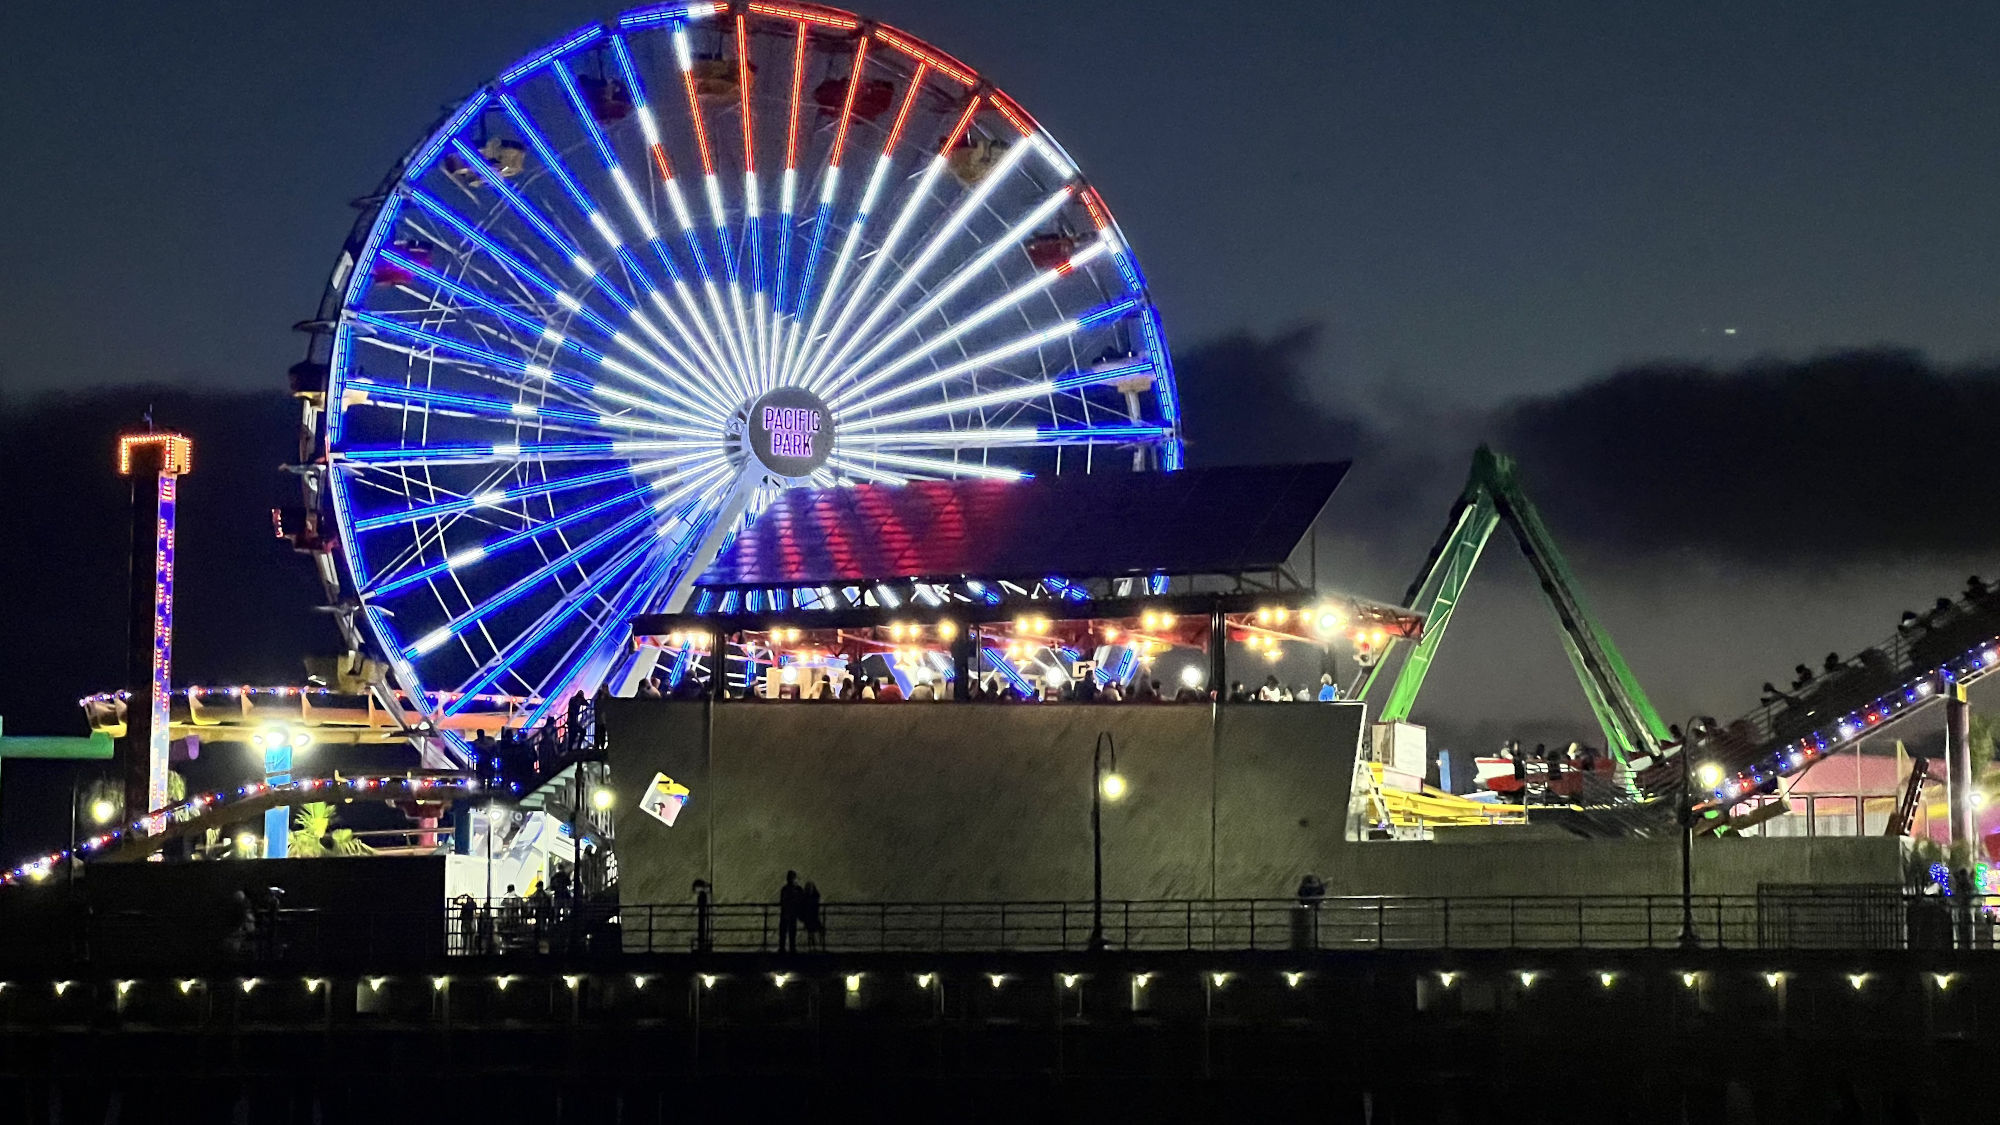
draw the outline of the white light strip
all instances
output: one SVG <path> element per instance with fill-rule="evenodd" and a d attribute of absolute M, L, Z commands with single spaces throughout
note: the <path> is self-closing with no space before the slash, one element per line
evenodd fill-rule
<path fill-rule="evenodd" d="M 1051 269 L 1041 272 L 1031 281 L 1008 292 L 954 324 L 948 331 L 925 340 L 920 346 L 900 356 L 894 361 L 856 383 L 852 393 L 861 393 L 926 357 L 950 345 L 964 335 L 1029 297 L 1046 289 L 1063 276 L 1063 271 Z M 1099 240 L 1072 258 L 1072 266 L 1080 267 L 1106 252 L 1106 244 Z M 858 362 L 852 370 L 861 369 Z"/>
<path fill-rule="evenodd" d="M 1026 152 L 1026 146 L 1016 145 L 1009 149 L 984 180 L 960 202 L 959 206 L 909 265 L 903 269 L 896 283 L 877 301 L 875 310 L 857 331 L 856 336 L 865 335 L 873 323 L 893 309 L 902 296 L 965 224 L 984 207 L 986 201 L 1006 178 L 1008 173 Z"/>
<path fill-rule="evenodd" d="M 979 368 L 1075 333 L 1081 326 L 1077 319 L 1072 318 L 937 370 L 924 377 L 884 391 L 864 404 L 865 408 L 873 408 Z M 860 388 L 851 388 L 848 392 L 831 400 L 828 405 L 838 414 L 845 414 L 844 404 L 851 402 Z"/>
<path fill-rule="evenodd" d="M 869 265 L 824 340 L 814 351 L 804 366 L 798 382 L 807 386 L 814 382 L 825 358 L 839 340 L 865 295 L 869 293 L 923 204 L 929 199 L 931 188 L 948 163 L 941 154 L 929 163 L 904 201 L 881 244 L 874 252 Z"/>
<path fill-rule="evenodd" d="M 925 457 L 888 453 L 871 449 L 864 454 L 856 450 L 854 456 L 865 456 L 868 460 L 919 472 L 934 473 L 947 477 L 975 477 L 985 479 L 1018 480 L 1025 476 L 1021 471 L 1005 467 L 957 462 Z"/>

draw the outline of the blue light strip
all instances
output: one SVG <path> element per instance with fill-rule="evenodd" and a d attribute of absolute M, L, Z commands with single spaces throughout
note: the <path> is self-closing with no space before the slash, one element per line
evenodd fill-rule
<path fill-rule="evenodd" d="M 510 85 L 537 69 L 572 51 L 588 45 L 605 34 L 604 25 L 598 24 L 584 27 L 556 44 L 523 60 L 500 75 L 499 82 L 503 85 Z"/>
<path fill-rule="evenodd" d="M 1033 694 L 1033 686 L 1020 673 L 1007 658 L 1004 650 L 990 647 L 984 650 L 991 664 L 1011 682 L 1024 693 Z"/>
<path fill-rule="evenodd" d="M 1087 329 L 1101 323 L 1123 317 L 1141 306 L 1142 302 L 1135 298 L 1128 298 L 1121 301 L 1110 303 L 1077 318 L 1078 330 Z"/>
<path fill-rule="evenodd" d="M 687 554 L 701 532 L 714 517 L 711 511 L 706 518 L 691 521 L 681 537 L 661 553 L 658 563 L 646 577 L 631 584 L 602 619 L 615 622 L 619 627 L 600 629 L 601 635 L 580 660 L 567 666 L 571 670 L 590 666 L 606 649 L 629 644 L 629 633 L 622 628 L 659 589 L 669 581 L 678 567 L 684 565 Z M 559 677 L 551 676 L 558 683 L 558 690 L 544 692 L 544 702 L 528 715 L 526 721 L 530 725 L 536 723 L 564 697 L 559 688 L 566 686 Z M 698 499 L 681 510 L 680 516 L 713 499 L 713 493 Z"/>
<path fill-rule="evenodd" d="M 598 154 L 607 171 L 619 166 L 616 156 L 577 86 L 574 78 L 565 70 L 556 69 L 555 76 Z"/>
<path fill-rule="evenodd" d="M 501 491 L 484 501 L 477 497 L 450 501 L 359 519 L 353 525 L 357 531 L 368 531 L 387 526 L 496 505 L 514 500 L 557 493 L 628 476 L 632 470 L 627 466 L 611 470 L 565 478 L 557 478 L 532 485 Z"/>
<path fill-rule="evenodd" d="M 1147 353 L 1159 368 L 1154 387 L 1162 419 L 1177 432 L 1182 427 L 1177 392 L 1170 354 L 1166 347 L 1157 309 L 1148 306 L 1141 318 L 1141 327 Z M 1183 444 L 1177 437 L 1165 447 L 1164 467 L 1170 471 L 1182 468 L 1184 453 Z"/>
<path fill-rule="evenodd" d="M 548 323 L 521 313 L 467 286 L 455 282 L 392 250 L 384 249 L 380 257 L 424 280 L 440 292 L 447 293 L 465 303 L 474 305 L 523 331 L 542 338 L 553 329 Z M 564 336 L 560 345 L 593 362 L 600 362 L 605 358 L 603 354 Z"/>
<path fill-rule="evenodd" d="M 1134 425 L 1096 427 L 1038 427 L 1034 444 L 1093 444 L 1109 440 L 1146 442 L 1165 441 L 1173 437 L 1173 431 L 1167 427 Z"/>
<path fill-rule="evenodd" d="M 463 548 L 453 553 L 453 557 L 476 550 L 480 559 L 496 556 L 515 546 L 532 540 L 546 533 L 568 527 L 621 504 L 645 498 L 654 490 L 649 486 L 637 488 L 566 514 L 559 518 L 472 548 Z M 450 558 L 365 592 L 372 598 L 386 597 L 452 569 Z"/>
<path fill-rule="evenodd" d="M 1064 597 L 1074 601 L 1086 601 L 1090 600 L 1088 593 L 1082 589 L 1058 577 L 1051 576 L 1044 578 L 1044 584 Z M 1073 660 L 1077 654 L 1072 650 L 1064 649 Z"/>
<path fill-rule="evenodd" d="M 612 441 L 512 444 L 483 443 L 418 447 L 375 447 L 339 451 L 336 458 L 341 461 L 367 463 L 394 461 L 478 461 L 496 458 L 529 460 L 607 458 L 626 451 L 618 448 L 628 443 Z M 679 442 L 645 443 L 663 448 L 677 447 Z"/>
<path fill-rule="evenodd" d="M 790 211 L 782 211 L 778 223 L 777 239 L 779 247 L 776 284 L 772 292 L 772 306 L 775 317 L 782 317 L 785 304 L 785 293 L 788 288 L 792 246 L 796 236 L 794 214 Z"/>
<path fill-rule="evenodd" d="M 409 189 L 407 194 L 410 200 L 454 229 L 459 234 L 529 285 L 553 299 L 565 293 L 563 289 L 498 245 L 446 205 L 419 189 Z"/>
<path fill-rule="evenodd" d="M 527 656 L 602 590 L 636 562 L 641 562 L 658 549 L 641 541 L 626 554 L 610 565 L 596 578 L 570 595 L 566 602 L 535 628 L 520 637 L 489 662 L 490 667 L 459 689 L 462 693 L 440 710 L 447 718 L 469 705 L 474 695 L 486 689 L 509 669 L 513 663 Z M 554 700 L 547 700 L 529 719 L 537 718 L 553 705 Z"/>
<path fill-rule="evenodd" d="M 520 106 L 511 96 L 503 95 L 499 100 L 503 109 L 549 170 L 586 218 L 598 214 L 599 210 L 594 200 L 583 191 L 570 172 Z"/>
<path fill-rule="evenodd" d="M 577 563 L 650 518 L 652 509 L 644 508 L 607 528 L 520 578 L 497 594 L 414 642 L 405 645 L 401 651 L 406 658 L 415 659 L 487 617 L 538 588 L 568 566 Z"/>
<path fill-rule="evenodd" d="M 482 91 L 468 99 L 457 109 L 440 129 L 436 131 L 421 150 L 414 154 L 406 168 L 406 177 L 413 177 L 427 171 L 446 145 L 475 117 L 486 108 L 489 97 L 488 92 Z"/>
<path fill-rule="evenodd" d="M 821 256 L 832 210 L 832 203 L 821 203 L 819 207 L 805 265 L 801 273 L 799 295 L 793 311 L 794 318 L 802 318 L 811 298 L 818 262 Z"/>
<path fill-rule="evenodd" d="M 576 411 L 538 407 L 522 408 L 523 404 L 505 400 L 382 383 L 370 380 L 352 380 L 349 388 L 366 394 L 370 400 L 385 400 L 451 407 L 480 415 L 560 421 L 593 427 L 611 423 L 601 415 Z"/>
<path fill-rule="evenodd" d="M 525 375 L 531 366 L 537 369 L 536 374 L 550 382 L 584 395 L 595 394 L 598 389 L 595 383 L 576 375 L 533 364 L 528 360 L 505 356 L 456 338 L 427 331 L 392 317 L 364 311 L 353 311 L 349 315 L 355 321 L 434 348 L 479 361 L 491 366 Z"/>
<path fill-rule="evenodd" d="M 702 18 L 690 12 L 693 8 L 710 6 L 681 3 L 669 3 L 633 9 L 619 16 L 618 20 L 620 29 L 655 26 L 688 18 Z"/>

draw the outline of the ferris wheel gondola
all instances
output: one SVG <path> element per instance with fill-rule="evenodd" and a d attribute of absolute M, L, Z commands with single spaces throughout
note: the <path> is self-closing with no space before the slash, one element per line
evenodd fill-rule
<path fill-rule="evenodd" d="M 1015 102 L 958 60 L 906 34 L 832 8 L 755 1 L 637 8 L 525 57 L 454 109 L 371 196 L 314 326 L 324 394 L 307 395 L 307 503 L 325 548 L 322 572 L 355 644 L 378 652 L 396 686 L 438 720 L 484 691 L 537 698 L 530 722 L 574 690 L 594 691 L 627 644 L 624 623 L 638 612 L 679 609 L 696 577 L 778 487 L 1179 467 L 1180 431 L 1170 358 L 1140 270 L 1103 201 L 1059 145 Z"/>

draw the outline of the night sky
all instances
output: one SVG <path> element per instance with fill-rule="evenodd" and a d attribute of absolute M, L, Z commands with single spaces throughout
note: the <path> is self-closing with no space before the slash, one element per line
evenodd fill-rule
<path fill-rule="evenodd" d="M 1195 462 L 1354 456 L 1329 582 L 1386 598 L 1401 594 L 1481 439 L 1518 454 L 1587 588 L 1665 711 L 1736 713 L 1796 662 L 1879 639 L 1897 615 L 2000 563 L 2000 506 L 1985 468 L 2000 420 L 2000 83 L 2000 8 L 1988 3 L 1603 3 L 1158 5 L 1117 2 L 935 4 L 882 0 L 864 12 L 930 39 L 998 80 L 1065 143 L 1117 213 L 1148 273 L 1179 357 Z M 205 674 L 264 677 L 331 635 L 308 610 L 313 583 L 268 536 L 291 438 L 280 387 L 353 213 L 349 207 L 450 102 L 532 47 L 616 8 L 575 2 L 63 5 L 42 0 L 0 10 L 0 113 L 8 154 L 0 253 L 0 522 L 8 589 L 0 619 L 0 709 L 13 733 L 71 722 L 74 695 L 116 669 L 118 582 L 123 521 L 107 488 L 110 433 L 151 396 L 162 420 L 233 444 L 189 485 L 205 513 L 187 565 L 209 567 L 182 600 L 198 631 L 187 658 Z M 1460 728 L 1585 715 L 1519 562 L 1498 556 L 1431 683 L 1442 720 Z M 79 391 L 167 384 L 175 394 Z"/>

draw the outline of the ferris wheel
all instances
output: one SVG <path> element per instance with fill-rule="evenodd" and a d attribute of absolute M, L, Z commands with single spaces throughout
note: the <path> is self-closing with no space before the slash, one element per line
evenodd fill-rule
<path fill-rule="evenodd" d="M 1027 112 L 963 63 L 911 36 L 833 8 L 741 1 L 640 7 L 526 56 L 453 110 L 368 199 L 313 328 L 325 394 L 306 396 L 307 510 L 326 546 L 321 569 L 353 644 L 378 652 L 399 689 L 432 719 L 445 720 L 484 692 L 538 700 L 531 722 L 574 690 L 594 691 L 627 647 L 625 624 L 636 613 L 680 609 L 699 573 L 780 487 L 1179 467 L 1182 449 L 1170 357 L 1141 273 L 1100 196 Z"/>

